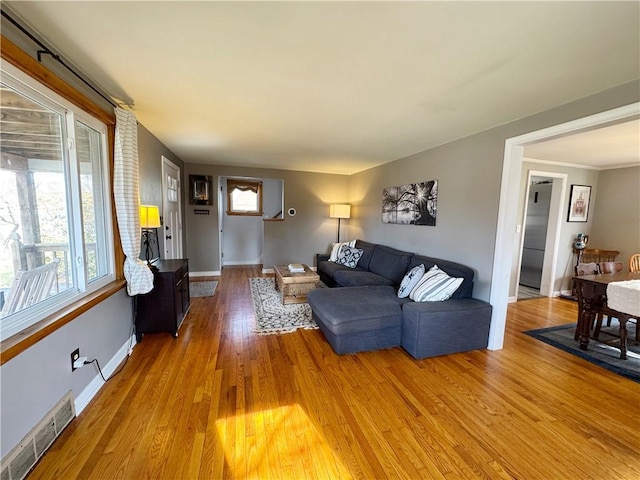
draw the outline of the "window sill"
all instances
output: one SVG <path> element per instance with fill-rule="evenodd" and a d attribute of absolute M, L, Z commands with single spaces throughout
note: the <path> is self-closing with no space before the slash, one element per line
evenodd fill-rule
<path fill-rule="evenodd" d="M 266 218 L 262 220 L 265 222 L 280 222 L 284 221 L 284 218 Z"/>
<path fill-rule="evenodd" d="M 54 332 L 98 304 L 125 287 L 126 283 L 124 280 L 117 280 L 92 293 L 52 315 L 1 342 L 0 347 L 0 365 L 4 364 L 50 334 Z"/>

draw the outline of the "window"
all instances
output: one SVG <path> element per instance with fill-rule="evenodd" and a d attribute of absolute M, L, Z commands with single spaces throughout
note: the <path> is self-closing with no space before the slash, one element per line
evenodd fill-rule
<path fill-rule="evenodd" d="M 227 215 L 250 215 L 263 216 L 262 203 L 262 182 L 232 179 L 227 179 Z"/>
<path fill-rule="evenodd" d="M 0 79 L 0 103 L 2 140 L 0 144 L 0 282 L 0 332 L 3 340 L 59 309 L 115 279 L 106 147 L 107 126 L 9 64 L 3 64 Z M 29 295 L 19 297 L 23 287 L 15 284 L 17 278 L 29 278 L 28 272 L 48 270 L 51 282 L 26 286 Z"/>

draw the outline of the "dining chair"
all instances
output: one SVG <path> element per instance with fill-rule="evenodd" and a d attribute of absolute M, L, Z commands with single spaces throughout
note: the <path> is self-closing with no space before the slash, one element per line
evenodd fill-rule
<path fill-rule="evenodd" d="M 601 249 L 595 248 L 597 249 L 583 249 L 581 257 L 581 262 L 586 263 L 595 263 L 609 261 L 615 261 L 616 256 L 620 253 L 616 250 L 609 250 Z"/>
<path fill-rule="evenodd" d="M 595 325 L 593 336 L 594 339 L 598 339 L 605 315 L 607 318 L 607 327 L 611 326 L 611 319 L 616 317 L 616 312 L 609 309 L 607 305 L 605 305 L 602 310 L 598 312 Z M 599 262 L 598 266 L 600 273 L 604 274 L 615 273 L 619 272 L 623 270 L 623 262 Z M 640 337 L 640 333 L 637 328 L 637 323 L 636 325 L 636 333 L 635 337 L 637 341 Z"/>
<path fill-rule="evenodd" d="M 632 272 L 640 272 L 640 253 L 637 253 L 630 256 L 629 261 L 629 271 Z"/>

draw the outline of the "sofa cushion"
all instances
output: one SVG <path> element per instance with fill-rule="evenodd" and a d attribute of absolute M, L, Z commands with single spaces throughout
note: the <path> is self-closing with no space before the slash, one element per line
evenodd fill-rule
<path fill-rule="evenodd" d="M 385 277 L 393 281 L 395 285 L 399 285 L 403 278 L 407 270 L 412 254 L 381 245 L 377 245 L 374 250 L 369 266 L 369 271 Z"/>
<path fill-rule="evenodd" d="M 410 302 L 403 305 L 402 346 L 416 359 L 472 350 L 487 348 L 492 308 L 488 303 L 476 299 L 466 298 L 464 299 L 451 299 L 445 302 L 426 302 L 420 303 Z"/>
<path fill-rule="evenodd" d="M 410 294 L 410 298 L 417 302 L 428 302 L 443 301 L 449 299 L 452 295 L 459 287 L 463 283 L 463 278 L 459 278 L 451 277 L 434 265 L 420 280 Z"/>
<path fill-rule="evenodd" d="M 401 302 L 398 301 L 395 289 L 389 286 L 368 286 L 334 289 L 320 289 L 314 290 L 307 295 L 307 300 L 315 315 L 319 318 L 326 328 L 335 334 L 345 334 L 383 329 L 392 326 L 401 328 L 402 316 Z"/>
<path fill-rule="evenodd" d="M 350 268 L 356 268 L 359 260 L 363 254 L 363 250 L 357 248 L 353 248 L 347 245 L 343 245 L 340 249 L 337 255 L 336 263 L 346 266 Z"/>
<path fill-rule="evenodd" d="M 358 268 L 356 269 L 344 269 L 335 271 L 333 277 L 337 285 L 344 287 L 351 287 L 372 285 L 373 286 L 394 286 L 393 281 L 385 277 Z"/>
<path fill-rule="evenodd" d="M 336 272 L 343 270 L 351 270 L 347 267 L 334 262 L 326 261 L 322 261 L 318 263 L 317 268 L 318 273 L 322 273 L 332 278 L 334 278 Z"/>
<path fill-rule="evenodd" d="M 423 264 L 420 264 L 407 272 L 400 285 L 398 292 L 398 298 L 404 298 L 408 297 L 423 276 L 425 272 L 425 268 Z"/>
<path fill-rule="evenodd" d="M 376 245 L 362 240 L 357 240 L 355 246 L 357 248 L 363 250 L 363 254 L 358 263 L 358 267 L 365 270 L 369 270 L 369 266 L 370 262 L 372 256 Z"/>

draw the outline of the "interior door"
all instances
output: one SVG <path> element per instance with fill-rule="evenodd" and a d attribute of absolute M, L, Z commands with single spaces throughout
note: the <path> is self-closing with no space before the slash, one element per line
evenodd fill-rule
<path fill-rule="evenodd" d="M 164 259 L 176 259 L 183 258 L 182 239 L 181 198 L 180 168 L 163 155 L 162 160 L 163 214 L 163 226 L 161 227 L 164 237 Z"/>

